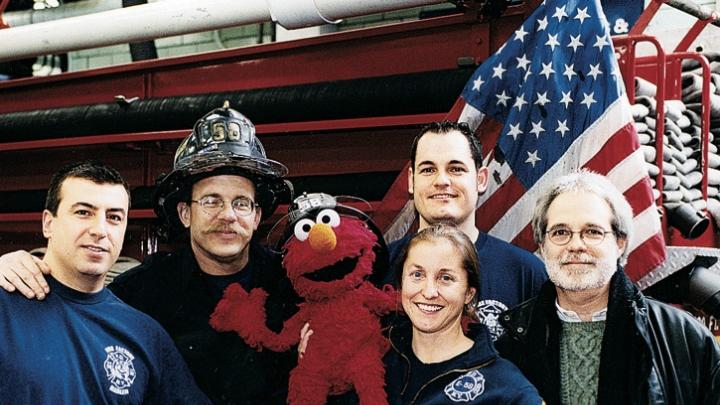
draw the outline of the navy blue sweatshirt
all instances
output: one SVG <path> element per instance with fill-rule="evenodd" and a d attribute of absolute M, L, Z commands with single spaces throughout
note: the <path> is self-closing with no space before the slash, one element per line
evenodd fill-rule
<path fill-rule="evenodd" d="M 430 404 L 435 405 L 441 404 L 498 405 L 506 404 L 529 405 L 538 405 L 543 402 L 537 391 L 514 365 L 508 361 L 499 357 L 491 342 L 491 338 L 486 328 L 480 324 L 474 324 L 467 336 L 475 341 L 473 345 L 468 351 L 446 361 L 432 364 L 422 364 L 415 356 L 412 350 L 412 327 L 408 321 L 402 321 L 397 325 L 392 327 L 389 334 L 391 349 L 384 359 L 386 371 L 386 390 L 390 405 Z"/>

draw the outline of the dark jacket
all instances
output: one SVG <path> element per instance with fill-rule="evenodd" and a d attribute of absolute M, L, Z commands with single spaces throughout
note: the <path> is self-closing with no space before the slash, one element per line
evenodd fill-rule
<path fill-rule="evenodd" d="M 284 404 L 289 370 L 294 367 L 296 355 L 291 352 L 278 354 L 268 350 L 259 352 L 251 348 L 235 333 L 219 333 L 208 325 L 209 318 L 221 296 L 213 292 L 206 277 L 199 267 L 190 248 L 170 253 L 157 253 L 150 256 L 140 265 L 117 277 L 109 286 L 113 293 L 130 305 L 156 319 L 172 337 L 200 387 L 214 403 L 231 404 Z M 282 329 L 282 322 L 295 312 L 296 296 L 284 274 L 279 259 L 260 246 L 251 243 L 249 265 L 253 270 L 252 287 L 266 290 L 269 296 L 266 306 L 268 326 L 276 331 Z"/>
<path fill-rule="evenodd" d="M 472 404 L 508 404 L 539 405 L 542 401 L 537 391 L 513 364 L 499 357 L 493 346 L 490 335 L 486 327 L 479 324 L 473 325 L 468 336 L 476 342 L 469 351 L 445 362 L 439 374 L 425 382 L 416 393 L 405 393 L 409 378 L 413 377 L 409 357 L 412 350 L 412 325 L 405 320 L 390 328 L 389 335 L 391 349 L 384 358 L 386 371 L 386 390 L 390 404 L 452 404 L 457 403 Z"/>
<path fill-rule="evenodd" d="M 644 296 L 620 270 L 611 279 L 607 317 L 601 348 L 597 404 L 720 404 L 720 349 L 715 339 L 706 328 L 691 316 L 683 311 Z M 560 384 L 559 343 L 561 324 L 556 312 L 555 302 L 557 297 L 554 285 L 549 281 L 542 287 L 540 295 L 506 312 L 500 320 L 508 333 L 495 344 L 501 354 L 519 367 L 549 405 L 561 403 Z"/>

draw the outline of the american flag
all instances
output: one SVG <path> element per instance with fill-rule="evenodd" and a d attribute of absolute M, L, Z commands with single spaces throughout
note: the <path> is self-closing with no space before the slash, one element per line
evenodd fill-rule
<path fill-rule="evenodd" d="M 535 250 L 529 223 L 537 197 L 552 179 L 579 168 L 586 168 L 606 175 L 626 196 L 634 210 L 635 235 L 629 245 L 631 253 L 626 272 L 636 282 L 665 260 L 665 248 L 658 213 L 653 200 L 651 188 L 610 36 L 610 30 L 598 0 L 559 1 L 546 0 L 511 36 L 503 46 L 476 70 L 460 96 L 466 102 L 458 120 L 477 125 L 485 117 L 491 117 L 502 124 L 501 134 L 482 139 L 483 147 L 492 149 L 486 160 L 490 175 L 488 190 L 481 196 L 477 226 L 493 235 L 531 250 Z"/>

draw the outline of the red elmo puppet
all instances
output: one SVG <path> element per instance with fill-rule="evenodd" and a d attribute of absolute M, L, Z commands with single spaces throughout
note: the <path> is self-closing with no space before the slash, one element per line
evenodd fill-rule
<path fill-rule="evenodd" d="M 264 347 L 274 351 L 285 351 L 299 342 L 301 329 L 307 321 L 314 331 L 304 356 L 290 373 L 288 399 L 289 404 L 324 404 L 328 395 L 340 394 L 354 388 L 362 404 L 387 404 L 384 388 L 384 370 L 381 358 L 387 349 L 387 343 L 382 334 L 378 317 L 396 308 L 396 297 L 393 291 L 380 291 L 365 279 L 371 274 L 379 245 L 378 231 L 364 213 L 337 203 L 334 197 L 321 193 L 302 196 L 295 200 L 290 215 L 288 234 L 292 231 L 284 246 L 286 252 L 283 263 L 294 289 L 304 299 L 295 315 L 286 321 L 280 333 L 275 333 L 266 327 L 264 307 L 267 294 L 264 290 L 254 289 L 248 293 L 239 285 L 230 285 L 215 310 L 210 323 L 218 331 L 235 331 L 251 346 L 259 350 Z M 339 211 L 349 212 L 355 216 L 340 215 Z"/>

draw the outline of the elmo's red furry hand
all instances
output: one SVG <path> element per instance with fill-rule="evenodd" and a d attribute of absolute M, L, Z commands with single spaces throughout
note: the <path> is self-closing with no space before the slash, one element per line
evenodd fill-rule
<path fill-rule="evenodd" d="M 212 316 L 211 325 L 221 331 L 235 331 L 254 347 L 266 347 L 276 351 L 283 351 L 298 343 L 300 330 L 306 322 L 310 323 L 314 332 L 303 357 L 295 369 L 291 370 L 288 391 L 288 403 L 296 405 L 325 404 L 328 395 L 339 394 L 354 388 L 362 404 L 373 405 L 387 404 L 384 388 L 384 368 L 381 360 L 387 348 L 386 339 L 382 336 L 378 316 L 396 309 L 396 294 L 393 290 L 380 291 L 365 280 L 372 270 L 378 238 L 363 221 L 352 217 L 340 217 L 334 210 L 324 209 L 318 215 L 316 221 L 305 219 L 298 221 L 295 228 L 295 236 L 286 243 L 287 252 L 283 264 L 296 291 L 306 301 L 300 305 L 299 312 L 286 322 L 281 333 L 274 333 L 266 327 L 263 304 L 267 295 L 256 289 L 248 294 L 239 286 L 229 287 Z"/>
<path fill-rule="evenodd" d="M 234 331 L 244 338 L 247 344 L 252 347 L 258 349 L 262 348 L 261 340 L 262 336 L 257 336 L 256 332 L 258 324 L 265 324 L 265 318 L 264 305 L 267 298 L 267 293 L 261 289 L 253 289 L 249 294 L 238 284 L 232 284 L 225 291 L 222 299 L 216 307 L 210 321 L 210 325 L 217 330 L 223 332 Z"/>

